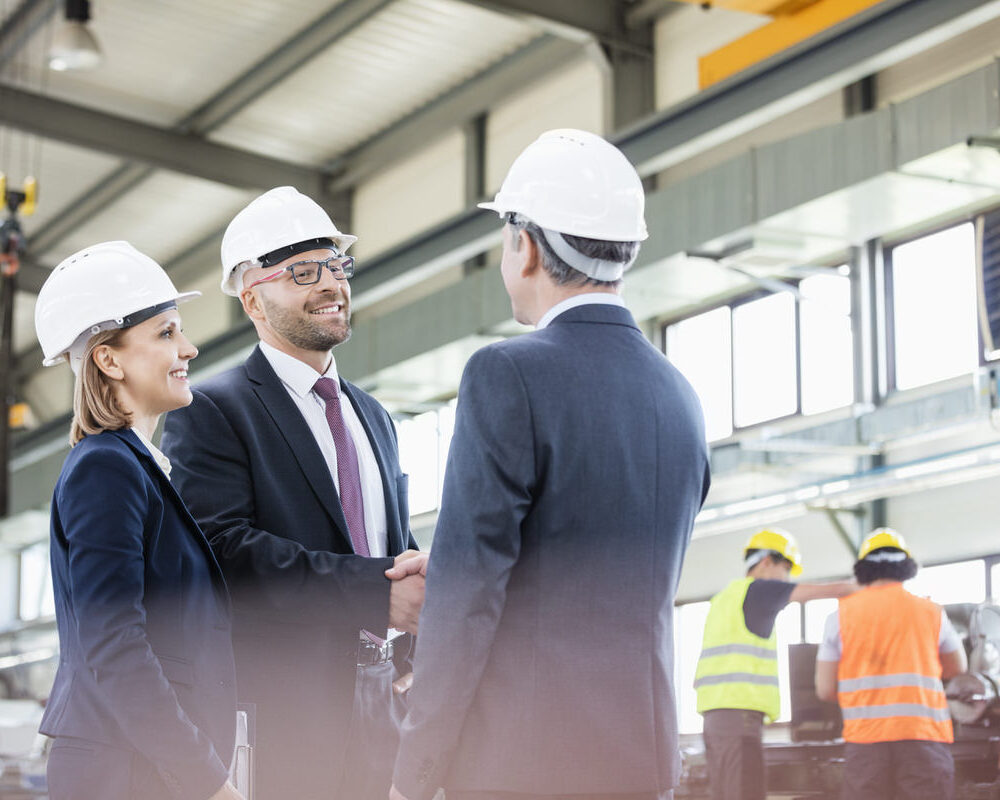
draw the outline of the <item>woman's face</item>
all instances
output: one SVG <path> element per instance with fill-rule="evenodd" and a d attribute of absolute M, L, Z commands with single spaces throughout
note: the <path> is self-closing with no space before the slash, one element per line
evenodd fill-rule
<path fill-rule="evenodd" d="M 198 355 L 198 351 L 182 333 L 180 315 L 176 309 L 169 309 L 127 330 L 120 345 L 114 348 L 117 360 L 123 371 L 123 377 L 119 384 L 121 399 L 129 410 L 145 416 L 160 414 L 191 404 L 192 396 L 187 375 L 188 362 Z"/>

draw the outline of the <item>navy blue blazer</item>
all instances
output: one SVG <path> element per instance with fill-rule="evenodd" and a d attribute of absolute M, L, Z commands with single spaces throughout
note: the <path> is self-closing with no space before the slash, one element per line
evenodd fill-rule
<path fill-rule="evenodd" d="M 469 360 L 463 376 L 415 654 L 415 674 L 395 772 L 395 785 L 411 800 L 429 800 L 440 785 L 457 791 L 568 795 L 654 794 L 672 789 L 678 776 L 678 747 L 673 682 L 673 602 L 693 523 L 709 486 L 708 454 L 700 405 L 690 385 L 643 336 L 625 307 L 586 304 L 563 312 L 545 329 L 483 348 Z"/>
<path fill-rule="evenodd" d="M 173 481 L 206 535 L 225 573 L 234 603 L 234 642 L 241 702 L 257 704 L 258 774 L 265 784 L 277 783 L 269 764 L 283 764 L 287 773 L 298 772 L 306 786 L 305 772 L 321 771 L 310 784 L 330 786 L 330 777 L 339 775 L 352 711 L 360 630 L 384 631 L 388 623 L 389 582 L 383 574 L 398 553 L 417 546 L 409 531 L 407 479 L 400 471 L 395 430 L 391 417 L 375 399 L 342 379 L 341 386 L 363 423 L 380 468 L 386 507 L 389 559 L 355 556 L 333 479 L 307 423 L 259 347 L 244 364 L 197 385 L 192 405 L 167 414 L 162 445 L 173 466 Z M 294 794 L 293 778 L 286 774 L 282 783 L 287 796 Z"/>
<path fill-rule="evenodd" d="M 211 796 L 226 780 L 234 745 L 236 706 L 233 653 L 230 641 L 229 604 L 223 575 L 206 541 L 171 484 L 133 431 L 120 429 L 86 437 L 70 451 L 55 488 L 51 513 L 51 561 L 60 647 L 60 663 L 40 729 L 45 735 L 82 738 L 139 753 L 155 766 L 165 784 L 179 796 L 195 798 Z"/>

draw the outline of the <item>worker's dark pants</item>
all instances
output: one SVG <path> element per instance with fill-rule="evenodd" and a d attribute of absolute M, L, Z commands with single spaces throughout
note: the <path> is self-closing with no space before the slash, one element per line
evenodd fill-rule
<path fill-rule="evenodd" d="M 766 800 L 766 777 L 762 743 L 763 713 L 755 711 L 720 709 L 705 712 L 703 734 L 712 800 Z"/>
<path fill-rule="evenodd" d="M 845 749 L 843 800 L 951 800 L 954 796 L 954 762 L 948 746 L 942 743 L 922 741 L 897 741 L 866 744 L 847 743 Z"/>

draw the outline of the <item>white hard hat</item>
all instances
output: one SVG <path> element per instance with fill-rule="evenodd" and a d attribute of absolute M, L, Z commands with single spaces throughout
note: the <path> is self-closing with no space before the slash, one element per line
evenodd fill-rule
<path fill-rule="evenodd" d="M 570 129 L 558 129 L 545 132 L 522 152 L 514 162 L 494 200 L 478 204 L 480 208 L 496 211 L 501 217 L 510 212 L 522 214 L 544 230 L 604 241 L 633 242 L 645 240 L 648 234 L 644 218 L 644 190 L 636 170 L 621 151 L 601 137 L 585 131 Z"/>
<path fill-rule="evenodd" d="M 289 185 L 272 189 L 253 200 L 234 217 L 224 233 L 221 249 L 222 271 L 221 290 L 228 295 L 238 296 L 240 288 L 235 285 L 234 273 L 240 264 L 249 263 L 259 267 L 261 257 L 280 249 L 317 239 L 330 239 L 342 255 L 356 241 L 358 237 L 340 232 L 331 218 L 319 204 Z"/>
<path fill-rule="evenodd" d="M 125 241 L 113 241 L 97 244 L 74 253 L 55 267 L 40 290 L 35 307 L 35 328 L 44 356 L 43 364 L 48 367 L 69 359 L 73 371 L 77 373 L 87 340 L 99 331 L 133 326 L 155 314 L 200 295 L 198 291 L 179 293 L 161 266 Z"/>

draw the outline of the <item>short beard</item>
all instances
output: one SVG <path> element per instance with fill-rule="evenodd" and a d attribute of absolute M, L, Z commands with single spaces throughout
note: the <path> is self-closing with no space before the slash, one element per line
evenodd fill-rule
<path fill-rule="evenodd" d="M 276 332 L 294 346 L 302 350 L 318 352 L 326 352 L 348 340 L 351 334 L 350 319 L 350 310 L 347 311 L 347 323 L 332 330 L 308 319 L 303 319 L 279 305 L 268 300 L 263 291 L 259 296 L 269 323 Z"/>

